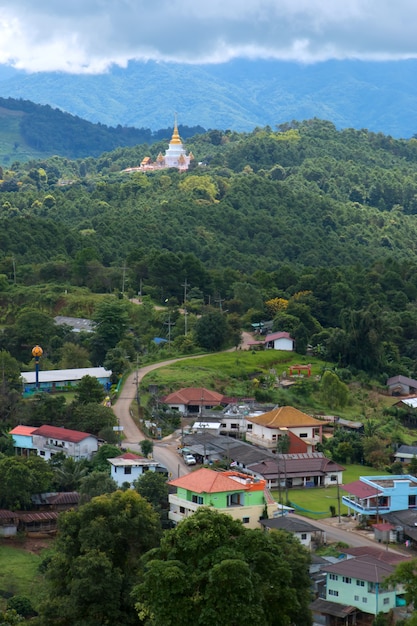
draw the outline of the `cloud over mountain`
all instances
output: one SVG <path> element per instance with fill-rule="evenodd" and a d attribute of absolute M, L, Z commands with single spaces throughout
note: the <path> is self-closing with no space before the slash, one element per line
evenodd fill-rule
<path fill-rule="evenodd" d="M 160 0 L 153 2 L 142 0 L 74 0 L 63 2 L 51 0 L 3 0 L 0 21 L 0 63 L 31 71 L 62 71 L 76 73 L 100 73 L 113 64 L 124 66 L 130 60 L 149 60 L 194 63 L 224 62 L 237 57 L 281 59 L 309 63 L 331 59 L 393 60 L 417 57 L 417 40 L 415 36 L 415 25 L 417 21 L 417 3 L 413 0 L 323 0 L 214 0 L 205 3 L 198 0 Z"/>

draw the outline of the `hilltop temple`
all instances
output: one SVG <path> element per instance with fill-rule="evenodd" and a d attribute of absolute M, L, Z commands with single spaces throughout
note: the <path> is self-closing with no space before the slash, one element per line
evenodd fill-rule
<path fill-rule="evenodd" d="M 187 154 L 178 131 L 177 120 L 175 117 L 173 134 L 168 148 L 165 152 L 165 155 L 159 153 L 155 162 L 154 163 L 148 155 L 142 161 L 140 166 L 125 169 L 124 172 L 145 171 L 172 168 L 176 168 L 182 171 L 186 171 L 189 167 L 190 162 L 194 157 L 192 153 Z"/>

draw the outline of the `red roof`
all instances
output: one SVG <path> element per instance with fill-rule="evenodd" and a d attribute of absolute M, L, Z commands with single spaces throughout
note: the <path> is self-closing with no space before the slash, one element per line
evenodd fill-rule
<path fill-rule="evenodd" d="M 186 405 L 190 404 L 199 405 L 210 405 L 208 404 L 216 405 L 224 402 L 224 397 L 222 394 L 203 388 L 198 388 L 190 387 L 188 388 L 183 388 L 177 391 L 167 395 L 164 399 L 164 402 L 170 404 L 182 404 Z"/>
<path fill-rule="evenodd" d="M 32 434 L 36 429 L 36 427 L 26 426 L 22 425 L 18 425 L 12 430 L 11 430 L 9 434 L 13 435 L 23 435 L 28 436 Z"/>
<path fill-rule="evenodd" d="M 219 472 L 206 468 L 202 468 L 189 474 L 168 482 L 169 485 L 186 489 L 186 490 L 198 493 L 215 493 L 237 491 L 248 490 L 252 490 L 254 482 L 250 479 L 250 483 L 239 482 L 230 477 L 232 475 L 241 476 L 247 479 L 250 477 L 234 472 Z M 264 489 L 264 481 L 260 481 L 256 484 L 259 489 Z"/>
<path fill-rule="evenodd" d="M 45 437 L 54 439 L 61 440 L 73 443 L 78 443 L 89 437 L 94 435 L 84 432 L 58 427 L 46 425 L 42 425 L 42 426 L 32 431 L 32 435 L 37 435 Z"/>
<path fill-rule="evenodd" d="M 134 454 L 134 453 L 127 452 L 115 458 L 129 460 L 133 460 L 144 459 L 145 457 L 141 455 Z"/>
<path fill-rule="evenodd" d="M 267 342 L 282 339 L 288 339 L 292 341 L 294 341 L 294 340 L 290 335 L 288 332 L 282 331 L 281 332 L 277 332 L 266 335 L 265 340 L 265 342 Z"/>
<path fill-rule="evenodd" d="M 371 486 L 360 480 L 358 480 L 343 486 L 342 489 L 350 494 L 362 499 L 378 495 L 383 490 Z"/>

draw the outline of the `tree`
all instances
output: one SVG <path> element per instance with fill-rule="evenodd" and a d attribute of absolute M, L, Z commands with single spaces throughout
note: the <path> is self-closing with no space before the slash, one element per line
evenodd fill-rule
<path fill-rule="evenodd" d="M 145 439 L 140 442 L 141 451 L 143 455 L 143 456 L 148 457 L 151 453 L 152 455 L 153 447 L 153 443 L 150 439 Z"/>
<path fill-rule="evenodd" d="M 324 400 L 330 408 L 343 408 L 347 403 L 349 396 L 349 389 L 347 385 L 340 380 L 336 373 L 329 370 L 326 370 L 322 376 L 320 388 L 321 388 L 321 394 Z"/>
<path fill-rule="evenodd" d="M 93 317 L 96 324 L 95 329 L 95 335 L 103 340 L 106 351 L 116 346 L 125 336 L 127 332 L 129 324 L 129 319 L 126 302 L 122 300 L 118 300 L 113 298 L 106 298 L 98 306 Z"/>
<path fill-rule="evenodd" d="M 94 471 L 80 479 L 79 486 L 80 501 L 82 504 L 89 501 L 94 497 L 105 494 L 113 493 L 118 488 L 116 483 L 109 475 L 106 471 Z"/>
<path fill-rule="evenodd" d="M 240 522 L 209 509 L 200 508 L 197 512 L 163 535 L 160 548 L 144 557 L 140 583 L 133 592 L 137 600 L 136 605 L 140 619 L 153 626 L 175 626 L 180 614 L 182 626 L 222 624 L 222 626 L 253 626 L 297 624 L 304 626 L 311 624 L 311 616 L 308 609 L 309 597 L 308 554 L 299 542 L 286 533 L 263 533 L 259 530 L 246 530 Z"/>
<path fill-rule="evenodd" d="M 70 626 L 77 624 L 84 626 L 96 626 L 100 624 L 123 624 L 127 626 L 138 624 L 131 597 L 131 591 L 137 570 L 139 557 L 158 544 L 160 533 L 159 519 L 149 503 L 133 490 L 120 491 L 96 497 L 76 510 L 63 513 L 59 520 L 59 531 L 52 555 L 46 570 L 46 598 L 40 609 L 41 623 L 45 626 Z"/>
<path fill-rule="evenodd" d="M 74 407 L 72 414 L 69 418 L 68 422 L 72 428 L 98 436 L 104 429 L 111 428 L 116 425 L 117 421 L 114 413 L 110 407 L 105 406 L 91 402 L 84 404 L 84 403 Z"/>
<path fill-rule="evenodd" d="M 168 487 L 165 476 L 163 474 L 156 472 L 148 471 L 143 474 L 134 482 L 134 486 L 137 492 L 149 502 L 150 502 L 156 511 L 161 514 L 162 509 L 167 509 L 168 501 Z"/>
<path fill-rule="evenodd" d="M 82 480 L 86 475 L 88 470 L 84 461 L 76 461 L 71 457 L 67 457 L 54 471 L 54 482 L 57 489 L 64 491 L 73 491 L 77 490 Z"/>
<path fill-rule="evenodd" d="M 92 464 L 94 471 L 101 472 L 105 472 L 110 473 L 110 465 L 107 459 L 112 458 L 118 457 L 121 453 L 120 448 L 115 445 L 109 444 L 107 443 L 100 446 L 97 452 L 93 457 Z"/>
<path fill-rule="evenodd" d="M 0 460 L 0 507 L 8 509 L 24 510 L 31 507 L 31 495 L 50 490 L 52 483 L 52 472 L 47 463 L 39 457 L 6 457 Z"/>
<path fill-rule="evenodd" d="M 63 344 L 61 351 L 61 359 L 59 365 L 62 369 L 91 367 L 91 363 L 89 359 L 89 354 L 86 348 L 71 342 L 67 342 Z"/>
<path fill-rule="evenodd" d="M 82 377 L 76 387 L 75 398 L 76 403 L 83 405 L 94 402 L 98 403 L 102 402 L 105 396 L 105 391 L 101 383 L 94 377 L 87 375 Z"/>
<path fill-rule="evenodd" d="M 213 311 L 201 316 L 197 321 L 195 329 L 197 343 L 203 348 L 212 351 L 218 350 L 222 348 L 226 341 L 228 333 L 228 329 L 225 317 L 221 312 Z"/>

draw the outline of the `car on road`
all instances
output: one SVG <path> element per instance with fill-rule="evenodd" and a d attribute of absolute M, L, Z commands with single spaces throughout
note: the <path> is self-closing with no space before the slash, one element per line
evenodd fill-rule
<path fill-rule="evenodd" d="M 196 464 L 196 458 L 191 454 L 185 454 L 183 458 L 186 465 L 192 465 Z"/>

